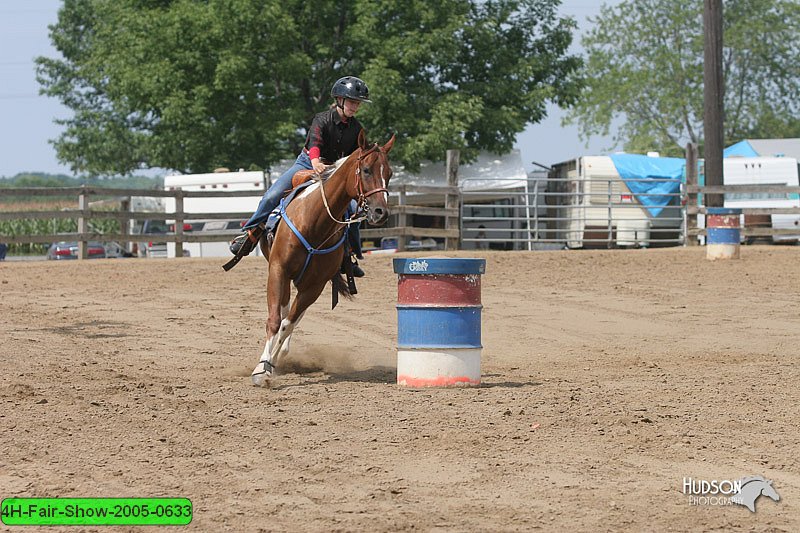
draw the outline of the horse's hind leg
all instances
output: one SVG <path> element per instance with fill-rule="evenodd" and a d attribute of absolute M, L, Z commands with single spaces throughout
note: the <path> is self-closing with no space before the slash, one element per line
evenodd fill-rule
<path fill-rule="evenodd" d="M 315 286 L 298 292 L 292 304 L 291 308 L 282 320 L 277 337 L 279 342 L 272 346 L 275 351 L 273 354 L 273 361 L 281 360 L 288 353 L 292 334 L 294 329 L 299 323 L 309 306 L 313 304 L 318 298 L 325 285 L 324 283 L 318 287 Z"/>
<path fill-rule="evenodd" d="M 315 302 L 325 287 L 325 283 L 300 290 L 299 290 L 289 310 L 288 306 L 281 308 L 281 313 L 282 319 L 277 332 L 271 339 L 273 342 L 269 346 L 270 350 L 270 361 L 275 367 L 289 351 L 291 338 L 294 329 L 299 323 L 308 307 Z"/>

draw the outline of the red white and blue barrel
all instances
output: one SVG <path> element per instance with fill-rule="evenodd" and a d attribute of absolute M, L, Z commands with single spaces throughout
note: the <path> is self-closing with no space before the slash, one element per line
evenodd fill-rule
<path fill-rule="evenodd" d="M 706 225 L 707 229 L 706 248 L 706 258 L 711 260 L 722 259 L 738 259 L 740 255 L 740 216 L 743 210 L 736 208 L 707 208 Z"/>
<path fill-rule="evenodd" d="M 485 271 L 485 260 L 472 258 L 399 258 L 393 260 L 394 272 L 398 274 L 398 351 L 397 384 L 406 387 L 437 387 L 476 386 L 480 384 L 481 340 L 481 276 Z"/>

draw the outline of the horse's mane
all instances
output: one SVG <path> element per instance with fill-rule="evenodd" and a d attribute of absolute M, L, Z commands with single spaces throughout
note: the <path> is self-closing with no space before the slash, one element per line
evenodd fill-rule
<path fill-rule="evenodd" d="M 321 181 L 327 181 L 343 164 L 347 160 L 349 156 L 338 159 L 334 164 L 327 167 L 320 175 Z"/>
<path fill-rule="evenodd" d="M 761 476 L 752 476 L 750 477 L 746 477 L 740 480 L 742 488 L 743 487 L 751 482 L 756 481 L 758 481 L 768 483 L 768 480 Z"/>

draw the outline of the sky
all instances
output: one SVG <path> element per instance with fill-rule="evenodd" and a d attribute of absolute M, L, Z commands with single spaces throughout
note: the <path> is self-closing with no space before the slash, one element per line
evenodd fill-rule
<path fill-rule="evenodd" d="M 40 172 L 72 175 L 69 166 L 59 163 L 50 140 L 57 138 L 63 130 L 54 120 L 69 118 L 72 112 L 54 99 L 39 95 L 39 85 L 36 81 L 34 59 L 38 56 L 59 57 L 50 43 L 48 25 L 55 23 L 62 0 L 0 0 L 0 177 L 11 177 L 22 172 Z M 561 120 L 565 113 L 554 104 L 548 107 L 548 117 L 539 124 L 530 125 L 518 136 L 516 148 L 520 149 L 524 165 L 528 171 L 538 168 L 532 162 L 550 165 L 581 155 L 606 153 L 614 147 L 610 137 L 592 137 L 587 144 L 580 140 L 577 126 L 562 127 Z M 598 15 L 601 2 L 588 0 L 564 0 L 559 10 L 563 14 L 574 16 L 580 26 L 574 36 L 572 53 L 581 53 L 580 38 L 591 27 L 586 18 Z M 606 0 L 606 4 L 616 4 L 620 0 Z"/>

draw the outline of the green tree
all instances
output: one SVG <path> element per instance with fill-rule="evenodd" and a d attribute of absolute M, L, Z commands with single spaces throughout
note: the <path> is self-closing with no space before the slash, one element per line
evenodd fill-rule
<path fill-rule="evenodd" d="M 614 140 L 628 151 L 639 152 L 656 149 L 665 154 L 679 155 L 688 141 L 703 144 L 703 2 L 698 0 L 629 0 L 612 7 L 604 6 L 596 19 L 594 28 L 583 40 L 588 59 L 580 74 L 587 82 L 578 102 L 569 112 L 566 123 L 579 125 L 583 136 L 609 133 L 611 125 L 622 122 Z M 779 137 L 796 129 L 800 100 L 800 4 L 794 0 L 726 0 L 724 4 L 723 61 L 725 121 L 724 132 L 726 145 L 750 136 Z"/>
<path fill-rule="evenodd" d="M 51 27 L 51 39 L 62 58 L 38 58 L 38 77 L 43 93 L 59 98 L 75 115 L 62 121 L 66 131 L 54 142 L 60 162 L 70 164 L 73 170 L 91 174 L 128 173 L 140 168 L 159 167 L 185 172 L 204 172 L 216 166 L 265 168 L 300 150 L 310 118 L 330 104 L 328 92 L 334 80 L 348 74 L 360 75 L 371 86 L 374 105 L 364 106 L 360 118 L 374 140 L 385 140 L 392 131 L 400 137 L 392 158 L 414 168 L 422 158 L 441 160 L 447 148 L 461 148 L 467 161 L 480 150 L 508 151 L 525 124 L 542 120 L 547 102 L 570 105 L 578 94 L 580 80 L 570 75 L 580 66 L 580 59 L 567 54 L 575 21 L 556 15 L 557 0 L 358 0 L 306 1 L 290 0 L 65 0 L 56 24 Z"/>

